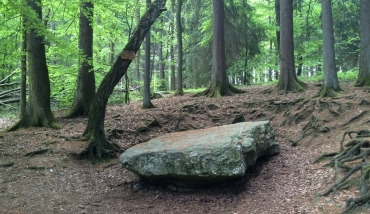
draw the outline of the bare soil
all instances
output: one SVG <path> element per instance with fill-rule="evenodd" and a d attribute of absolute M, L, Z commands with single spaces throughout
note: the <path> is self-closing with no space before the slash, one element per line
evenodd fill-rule
<path fill-rule="evenodd" d="M 370 121 L 369 107 L 370 103 L 370 88 L 354 88 L 352 83 L 341 83 L 342 90 L 338 98 L 314 98 L 321 87 L 310 84 L 304 93 L 290 93 L 280 96 L 273 86 L 255 86 L 246 88 L 246 93 L 219 99 L 201 97 L 193 98 L 189 94 L 179 97 L 170 97 L 152 100 L 156 108 L 145 110 L 141 109 L 141 102 L 133 102 L 128 105 L 116 105 L 107 107 L 105 126 L 107 136 L 124 150 L 136 144 L 145 142 L 154 137 L 168 133 L 231 124 L 233 120 L 241 115 L 248 121 L 271 120 L 281 151 L 279 155 L 259 160 L 255 167 L 248 169 L 244 178 L 231 180 L 212 187 L 207 187 L 191 192 L 174 192 L 161 185 L 146 184 L 144 190 L 137 190 L 133 187 L 136 182 L 130 172 L 120 167 L 117 159 L 96 164 L 77 159 L 76 155 L 84 149 L 88 142 L 76 141 L 73 137 L 81 135 L 86 125 L 87 118 L 67 119 L 62 118 L 66 111 L 55 112 L 62 129 L 34 128 L 22 129 L 15 132 L 0 134 L 0 213 L 185 213 L 309 213 L 340 213 L 344 208 L 346 199 L 358 196 L 360 191 L 354 186 L 349 186 L 327 197 L 314 197 L 333 185 L 333 168 L 323 166 L 327 161 L 314 164 L 314 159 L 321 154 L 339 150 L 339 144 L 345 131 L 354 130 L 369 129 Z M 0 130 L 15 122 L 0 118 Z M 359 210 L 355 213 L 369 213 L 369 210 Z M 296 142 L 297 147 L 290 146 Z"/>

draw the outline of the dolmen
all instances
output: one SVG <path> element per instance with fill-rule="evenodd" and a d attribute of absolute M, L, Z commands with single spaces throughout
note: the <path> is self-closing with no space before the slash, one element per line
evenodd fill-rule
<path fill-rule="evenodd" d="M 248 168 L 256 163 L 258 157 L 275 155 L 279 153 L 279 146 L 276 141 L 274 131 L 269 121 L 261 121 L 257 122 L 245 122 L 203 129 L 173 133 L 154 138 L 145 143 L 138 144 L 126 150 L 120 157 L 120 165 L 132 172 L 137 179 L 142 180 L 157 181 L 162 180 L 178 187 L 189 188 L 194 188 L 223 181 L 232 178 L 243 177 Z"/>

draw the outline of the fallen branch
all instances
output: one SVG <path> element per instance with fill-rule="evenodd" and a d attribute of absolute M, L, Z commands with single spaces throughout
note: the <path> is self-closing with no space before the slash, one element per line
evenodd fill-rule
<path fill-rule="evenodd" d="M 13 72 L 4 78 L 5 79 L 0 80 L 0 84 L 3 84 L 4 83 L 17 72 L 15 71 L 13 71 Z"/>
<path fill-rule="evenodd" d="M 47 152 L 48 151 L 50 150 L 48 149 L 40 149 L 42 150 L 38 150 L 26 153 L 25 156 L 31 157 L 37 154 L 43 154 Z"/>

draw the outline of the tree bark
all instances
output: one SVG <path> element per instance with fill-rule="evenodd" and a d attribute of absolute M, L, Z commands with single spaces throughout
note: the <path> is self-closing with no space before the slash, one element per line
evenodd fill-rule
<path fill-rule="evenodd" d="M 159 49 L 158 53 L 159 61 L 159 75 L 160 83 L 159 90 L 166 90 L 165 72 L 164 71 L 163 54 L 163 32 L 164 34 L 163 27 L 163 18 L 161 18 L 161 24 L 159 30 L 160 36 Z"/>
<path fill-rule="evenodd" d="M 177 39 L 178 47 L 177 51 L 178 55 L 177 56 L 177 79 L 176 90 L 175 95 L 182 95 L 184 94 L 183 89 L 183 73 L 182 69 L 183 65 L 183 53 L 182 34 L 182 28 L 181 17 L 181 13 L 183 2 L 183 0 L 178 0 L 176 14 L 176 19 Z"/>
<path fill-rule="evenodd" d="M 224 11 L 224 0 L 213 0 L 213 35 L 212 58 L 212 64 L 211 83 L 209 87 L 204 91 L 196 95 L 205 95 L 209 97 L 215 97 L 230 96 L 236 93 L 242 93 L 242 91 L 235 88 L 229 84 L 226 72 L 225 42 L 224 29 L 224 20 L 225 16 Z"/>
<path fill-rule="evenodd" d="M 361 87 L 364 86 L 370 86 L 370 23 L 370 1 L 368 0 L 360 0 L 360 26 L 361 30 L 360 37 L 361 41 L 360 42 L 360 64 L 359 73 L 355 86 Z"/>
<path fill-rule="evenodd" d="M 280 13 L 280 0 L 275 0 L 275 7 L 276 21 L 276 25 L 277 29 L 279 29 L 280 25 L 280 18 L 281 20 Z M 279 58 L 280 52 L 280 30 L 277 30 L 276 29 L 276 33 L 277 51 L 278 49 L 277 54 Z"/>
<path fill-rule="evenodd" d="M 20 91 L 20 118 L 26 117 L 27 115 L 26 90 L 27 84 L 26 86 L 27 74 L 27 36 L 25 15 L 23 13 L 22 22 L 22 39 L 21 58 L 21 72 Z"/>
<path fill-rule="evenodd" d="M 95 80 L 92 61 L 93 55 L 93 30 L 92 25 L 94 5 L 91 1 L 81 0 L 80 4 L 80 8 L 79 39 L 79 49 L 82 51 L 79 55 L 79 59 L 81 66 L 78 71 L 77 84 L 75 93 L 74 97 L 74 101 L 71 108 L 67 114 L 67 117 L 89 116 L 89 114 L 92 103 L 95 93 Z"/>
<path fill-rule="evenodd" d="M 293 11 L 292 0 L 281 0 L 280 3 L 280 37 L 280 75 L 279 80 L 278 87 L 281 92 L 285 93 L 289 91 L 303 91 L 302 87 L 303 83 L 299 82 L 296 75 L 295 71 L 294 56 L 293 28 Z"/>
<path fill-rule="evenodd" d="M 332 11 L 331 0 L 322 0 L 322 16 L 323 38 L 323 47 L 324 69 L 324 82 L 323 87 L 320 92 L 320 96 L 324 97 L 329 96 L 327 97 L 331 97 L 338 96 L 336 92 L 341 90 L 340 89 L 337 74 L 335 61 L 334 42 L 333 24 L 332 17 Z"/>
<path fill-rule="evenodd" d="M 150 96 L 150 70 L 151 72 L 150 65 L 150 32 L 146 35 L 145 42 L 145 66 L 143 78 L 144 82 L 143 91 L 143 104 L 142 108 L 146 109 L 149 108 L 154 108 L 154 106 L 151 101 Z M 148 8 L 149 6 L 150 8 L 151 0 L 146 0 L 146 4 Z"/>
<path fill-rule="evenodd" d="M 45 44 L 43 43 L 44 39 L 39 30 L 31 26 L 27 34 L 27 44 L 29 76 L 29 99 L 27 107 L 26 115 L 10 128 L 7 131 L 12 131 L 22 127 L 34 126 L 36 127 L 40 126 L 44 127 L 61 128 L 56 124 L 56 120 L 50 108 L 50 86 L 48 70 L 46 63 Z M 27 2 L 28 6 L 32 9 L 40 23 L 42 22 L 42 17 L 41 0 L 28 0 Z M 28 18 L 26 21 L 29 22 Z"/>
<path fill-rule="evenodd" d="M 116 149 L 117 147 L 113 144 L 109 142 L 105 135 L 104 128 L 104 122 L 107 102 L 114 88 L 126 72 L 132 61 L 128 59 L 124 59 L 119 55 L 110 70 L 103 79 L 94 98 L 88 121 L 88 123 L 83 135 L 86 139 L 90 140 L 88 147 L 79 155 L 82 157 L 88 157 L 92 160 L 115 156 Z M 124 52 L 137 52 L 146 35 L 148 34 L 151 26 L 161 13 L 165 10 L 164 8 L 166 1 L 164 0 L 156 0 L 155 3 L 151 4 L 144 15 L 140 20 L 123 51 Z"/>
<path fill-rule="evenodd" d="M 137 84 L 138 84 L 141 78 L 140 71 L 140 48 L 139 48 L 136 54 L 135 63 L 136 78 Z M 135 14 L 137 21 L 138 24 L 140 20 L 140 8 L 141 7 L 137 6 L 136 10 L 136 14 Z M 140 2 L 140 0 L 137 0 L 137 4 L 138 6 Z"/>
<path fill-rule="evenodd" d="M 174 22 L 175 22 L 173 17 L 175 17 L 172 15 L 170 26 L 171 36 L 170 52 L 171 64 L 170 68 L 171 74 L 171 84 L 170 88 L 171 90 L 175 90 L 176 88 L 176 83 L 175 68 L 174 51 L 174 46 L 172 42 L 174 38 Z M 171 3 L 171 12 L 174 13 L 175 13 L 175 0 L 172 0 Z"/>

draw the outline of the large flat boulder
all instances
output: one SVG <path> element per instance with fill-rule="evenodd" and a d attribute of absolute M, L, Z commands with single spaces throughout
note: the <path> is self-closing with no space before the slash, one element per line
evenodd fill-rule
<path fill-rule="evenodd" d="M 195 130 L 183 132 L 173 133 L 154 138 L 145 143 L 138 144 L 126 150 L 120 157 L 120 162 L 123 167 L 129 170 L 139 179 L 148 179 L 150 180 L 163 179 L 182 187 L 192 187 L 208 183 L 223 181 L 230 178 L 240 177 L 244 176 L 246 169 L 250 166 L 256 163 L 257 157 L 274 155 L 279 152 L 279 147 L 275 140 L 275 133 L 268 120 L 259 122 L 246 122 L 209 128 L 200 130 Z"/>

